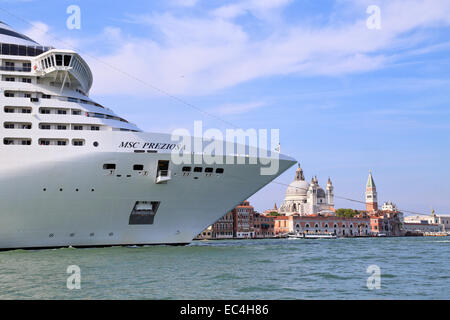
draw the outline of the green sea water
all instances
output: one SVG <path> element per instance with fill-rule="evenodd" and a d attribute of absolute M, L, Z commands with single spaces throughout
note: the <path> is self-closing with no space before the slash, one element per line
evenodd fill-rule
<path fill-rule="evenodd" d="M 64 249 L 28 251 L 20 250 L 0 253 L 0 299 L 251 299 L 450 299 L 450 237 L 386 238 L 320 240 L 286 239 L 207 241 L 194 242 L 187 247 L 156 246 L 140 247 L 119 247 L 91 249 Z M 67 286 L 67 267 L 76 264 L 80 269 L 80 289 L 69 290 Z M 372 274 L 367 273 L 367 267 L 376 265 L 380 271 L 380 289 L 368 290 L 367 280 Z"/>

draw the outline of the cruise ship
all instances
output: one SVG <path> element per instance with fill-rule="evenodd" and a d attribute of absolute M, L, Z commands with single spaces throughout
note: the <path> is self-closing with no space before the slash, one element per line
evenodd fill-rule
<path fill-rule="evenodd" d="M 170 134 L 144 132 L 114 112 L 89 98 L 89 92 L 93 83 L 93 76 L 87 63 L 75 51 L 43 46 L 0 21 L 1 127 L 0 151 L 0 250 L 27 248 L 88 247 L 124 245 L 188 244 L 202 230 L 269 183 L 295 163 L 294 159 L 279 154 L 279 171 L 273 175 L 261 175 L 261 164 L 250 164 L 249 155 L 232 155 L 235 159 L 246 157 L 244 164 L 176 164 L 172 159 L 173 150 L 184 148 L 173 141 Z"/>

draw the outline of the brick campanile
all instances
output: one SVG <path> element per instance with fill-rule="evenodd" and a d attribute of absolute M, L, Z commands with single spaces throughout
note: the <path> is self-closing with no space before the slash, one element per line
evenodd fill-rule
<path fill-rule="evenodd" d="M 368 213 L 377 211 L 378 209 L 378 203 L 376 187 L 371 171 L 370 171 L 366 187 L 366 194 L 365 192 L 366 198 L 366 210 Z"/>

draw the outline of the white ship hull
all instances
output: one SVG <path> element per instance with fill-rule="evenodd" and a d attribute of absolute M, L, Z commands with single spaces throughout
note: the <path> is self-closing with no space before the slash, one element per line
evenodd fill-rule
<path fill-rule="evenodd" d="M 170 153 L 139 153 L 118 151 L 88 152 L 79 153 L 73 152 L 53 152 L 58 146 L 48 146 L 48 148 L 14 146 L 0 161 L 0 249 L 60 247 L 71 246 L 75 247 L 121 245 L 166 244 L 187 244 L 206 227 L 253 194 L 295 163 L 292 159 L 286 158 L 280 160 L 279 174 L 272 176 L 260 175 L 260 165 L 220 165 L 225 174 L 218 174 L 193 173 L 184 177 L 180 166 L 170 165 L 172 175 L 171 180 L 164 184 L 155 184 L 158 159 L 170 160 Z M 137 201 L 159 201 L 160 205 L 152 225 L 129 225 L 130 214 Z M 101 133 L 100 146 L 118 146 L 121 140 L 138 137 L 149 141 L 169 139 L 169 135 L 138 133 L 111 133 Z M 142 163 L 149 170 L 146 176 L 132 170 L 135 163 Z M 112 175 L 102 167 L 104 163 L 114 163 L 118 166 Z"/>

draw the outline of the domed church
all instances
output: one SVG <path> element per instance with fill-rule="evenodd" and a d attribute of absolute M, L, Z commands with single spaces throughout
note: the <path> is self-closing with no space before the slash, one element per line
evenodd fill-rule
<path fill-rule="evenodd" d="M 302 169 L 299 164 L 296 172 L 294 181 L 289 186 L 287 189 L 283 205 L 279 208 L 279 213 L 289 216 L 296 214 L 303 216 L 315 214 L 334 214 L 334 199 L 333 186 L 330 178 L 328 179 L 326 191 L 320 187 L 317 177 L 313 177 L 310 184 L 306 181 Z"/>

